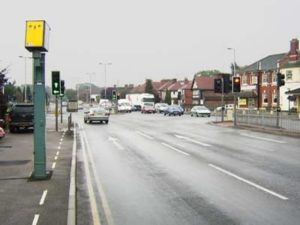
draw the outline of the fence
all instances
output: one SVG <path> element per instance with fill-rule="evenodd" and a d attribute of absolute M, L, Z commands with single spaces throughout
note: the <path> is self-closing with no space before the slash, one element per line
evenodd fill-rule
<path fill-rule="evenodd" d="M 242 125 L 266 127 L 277 128 L 286 129 L 284 130 L 291 131 L 300 132 L 300 123 L 299 114 L 295 113 L 281 112 L 280 111 L 277 117 L 277 112 L 265 112 L 253 110 L 251 111 L 246 110 L 248 111 L 237 111 L 237 125 Z M 224 121 L 232 120 L 233 118 L 233 114 L 231 115 L 232 112 L 227 112 L 224 117 Z M 219 113 L 215 113 L 215 117 L 216 121 L 221 121 L 221 113 L 217 112 Z"/>

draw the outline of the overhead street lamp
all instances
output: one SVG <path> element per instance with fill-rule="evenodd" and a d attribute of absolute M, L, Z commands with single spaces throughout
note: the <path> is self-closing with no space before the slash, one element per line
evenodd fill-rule
<path fill-rule="evenodd" d="M 106 86 L 106 66 L 108 65 L 112 65 L 112 63 L 110 62 L 105 63 L 101 62 L 99 62 L 99 65 L 104 65 L 104 79 L 105 93 L 105 99 L 107 99 Z"/>
<path fill-rule="evenodd" d="M 236 52 L 235 48 L 226 48 L 229 50 L 233 50 L 233 77 L 237 76 L 236 75 L 236 55 L 235 50 Z M 233 92 L 234 96 L 234 126 L 238 125 L 237 124 L 237 115 L 236 110 L 237 96 L 236 92 Z"/>
<path fill-rule="evenodd" d="M 22 56 L 20 56 L 18 57 L 24 59 L 24 79 L 25 77 L 24 81 L 25 83 L 24 94 L 24 102 L 27 103 L 27 59 L 32 59 L 32 57 Z"/>

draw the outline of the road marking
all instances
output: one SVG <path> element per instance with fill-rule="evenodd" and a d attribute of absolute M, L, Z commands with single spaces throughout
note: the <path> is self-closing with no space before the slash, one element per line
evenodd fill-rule
<path fill-rule="evenodd" d="M 190 156 L 190 154 L 180 150 L 170 145 L 165 143 L 160 143 L 163 145 L 166 147 L 167 147 L 175 151 L 185 155 Z"/>
<path fill-rule="evenodd" d="M 184 136 L 174 134 L 176 135 L 174 136 L 180 139 L 183 139 L 187 141 L 191 141 L 190 142 L 198 144 L 202 146 L 207 147 L 211 146 L 212 145 L 201 142 L 195 140 Z"/>
<path fill-rule="evenodd" d="M 60 142 L 63 142 L 63 138 L 62 139 L 61 137 Z"/>
<path fill-rule="evenodd" d="M 59 151 L 61 148 L 61 146 L 58 146 Z"/>
<path fill-rule="evenodd" d="M 209 164 L 209 166 L 215 169 L 232 177 L 236 179 L 254 187 L 265 192 L 274 196 L 280 199 L 284 200 L 288 200 L 288 198 L 275 192 L 263 187 L 248 180 L 241 177 L 226 170 L 212 164 Z"/>
<path fill-rule="evenodd" d="M 44 190 L 43 194 L 40 200 L 39 205 L 43 205 L 45 201 L 48 191 L 49 190 Z"/>
<path fill-rule="evenodd" d="M 56 163 L 55 161 L 52 165 L 52 169 L 55 169 L 56 165 Z"/>
<path fill-rule="evenodd" d="M 56 156 L 59 156 L 60 152 L 58 150 L 56 153 Z"/>
<path fill-rule="evenodd" d="M 37 225 L 39 218 L 39 214 L 35 214 L 34 219 L 32 225 Z"/>
<path fill-rule="evenodd" d="M 286 143 L 285 141 L 281 141 L 273 139 L 261 137 L 256 136 L 243 133 L 240 133 L 240 135 L 248 137 L 257 139 L 266 141 L 278 143 L 282 144 Z"/>
<path fill-rule="evenodd" d="M 112 142 L 113 142 L 114 145 L 120 150 L 124 150 L 123 146 L 120 144 L 119 144 L 117 139 L 112 137 L 109 137 L 108 140 Z"/>
<path fill-rule="evenodd" d="M 58 159 L 58 156 L 56 156 L 54 157 L 55 161 Z"/>
<path fill-rule="evenodd" d="M 60 140 L 59 145 L 62 145 L 62 142 Z"/>
<path fill-rule="evenodd" d="M 107 223 L 109 225 L 114 225 L 114 223 L 112 215 L 107 199 L 105 192 L 101 183 L 99 179 L 99 176 L 96 169 L 94 159 L 92 156 L 91 149 L 87 140 L 87 137 L 85 131 L 82 130 L 82 140 L 83 140 L 83 136 L 86 142 L 86 147 L 87 153 L 93 172 L 95 180 L 97 185 L 96 186 L 98 190 L 98 192 L 102 201 L 101 200 L 103 210 L 106 217 Z M 82 128 L 82 123 L 81 126 Z"/>
<path fill-rule="evenodd" d="M 142 136 L 143 136 L 151 140 L 155 139 L 154 138 L 140 131 L 135 131 Z"/>

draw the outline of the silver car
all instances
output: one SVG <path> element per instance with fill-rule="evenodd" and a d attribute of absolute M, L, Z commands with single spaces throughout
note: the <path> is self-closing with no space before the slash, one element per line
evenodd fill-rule
<path fill-rule="evenodd" d="M 206 107 L 202 105 L 200 106 L 194 106 L 191 110 L 191 114 L 192 118 L 194 116 L 198 117 L 201 116 L 203 117 L 204 116 L 210 117 L 211 113 L 211 111 Z"/>
<path fill-rule="evenodd" d="M 105 108 L 101 107 L 91 107 L 89 110 L 89 111 L 84 112 L 84 123 L 91 123 L 95 121 L 99 121 L 100 123 L 104 122 L 104 123 L 108 124 L 109 120 L 109 113 Z"/>

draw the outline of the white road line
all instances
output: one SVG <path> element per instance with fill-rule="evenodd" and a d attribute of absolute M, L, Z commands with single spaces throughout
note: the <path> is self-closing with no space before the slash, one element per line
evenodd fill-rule
<path fill-rule="evenodd" d="M 188 156 L 190 156 L 190 154 L 180 150 L 170 145 L 165 143 L 160 143 L 163 145 L 166 147 L 167 147 L 175 151 L 185 155 Z"/>
<path fill-rule="evenodd" d="M 59 156 L 60 152 L 58 150 L 56 153 L 56 156 Z"/>
<path fill-rule="evenodd" d="M 61 137 L 60 142 L 63 142 L 63 138 L 62 139 Z"/>
<path fill-rule="evenodd" d="M 52 165 L 52 169 L 55 169 L 56 165 L 56 163 L 55 161 Z"/>
<path fill-rule="evenodd" d="M 56 156 L 54 157 L 55 161 L 58 159 L 58 156 Z"/>
<path fill-rule="evenodd" d="M 87 139 L 85 143 L 84 141 L 83 135 L 80 135 L 80 137 L 82 145 L 82 152 L 84 161 L 84 165 L 86 177 L 86 182 L 88 190 L 88 195 L 89 195 L 91 211 L 93 222 L 94 225 L 101 225 L 100 215 L 98 209 L 96 201 L 95 191 L 94 190 L 92 181 L 91 172 L 89 166 L 87 154 L 87 151 L 85 145 L 87 143 Z M 83 134 L 83 131 L 82 132 Z"/>
<path fill-rule="evenodd" d="M 273 139 L 261 137 L 247 134 L 243 133 L 240 133 L 241 136 L 244 136 L 257 139 L 271 142 L 282 144 L 286 143 L 285 141 L 281 141 Z"/>
<path fill-rule="evenodd" d="M 112 214 L 105 192 L 101 183 L 99 179 L 99 176 L 96 169 L 94 159 L 92 156 L 91 149 L 87 140 L 87 137 L 85 132 L 83 131 L 81 131 L 83 136 L 86 141 L 86 148 L 88 157 L 91 164 L 95 179 L 97 185 L 96 186 L 100 195 L 100 197 L 102 201 L 102 207 L 107 220 L 107 224 L 110 225 L 114 225 L 114 222 Z M 82 128 L 82 123 L 81 126 Z"/>
<path fill-rule="evenodd" d="M 118 142 L 116 138 L 110 137 L 107 139 L 112 142 L 113 142 L 114 145 L 120 150 L 124 150 L 124 147 L 120 144 Z"/>
<path fill-rule="evenodd" d="M 183 139 L 190 142 L 201 145 L 201 146 L 208 147 L 212 145 L 204 143 L 203 142 L 197 141 L 188 137 L 183 136 L 179 135 L 174 134 L 176 135 L 174 136 L 180 139 Z"/>
<path fill-rule="evenodd" d="M 39 218 L 39 214 L 35 214 L 34 219 L 32 225 L 37 225 Z"/>
<path fill-rule="evenodd" d="M 61 146 L 58 146 L 59 151 L 61 148 Z"/>
<path fill-rule="evenodd" d="M 209 164 L 209 166 L 215 169 L 232 177 L 236 179 L 254 187 L 265 192 L 274 196 L 280 199 L 284 200 L 288 200 L 288 198 L 284 196 L 270 190 L 252 182 L 239 176 L 228 171 L 212 164 Z"/>
<path fill-rule="evenodd" d="M 43 205 L 45 201 L 48 191 L 49 190 L 44 190 L 43 194 L 40 200 L 39 205 Z"/>
<path fill-rule="evenodd" d="M 154 138 L 140 131 L 135 131 L 142 136 L 147 138 L 151 140 L 155 139 Z"/>
<path fill-rule="evenodd" d="M 60 140 L 59 145 L 62 145 L 62 142 Z"/>

